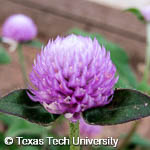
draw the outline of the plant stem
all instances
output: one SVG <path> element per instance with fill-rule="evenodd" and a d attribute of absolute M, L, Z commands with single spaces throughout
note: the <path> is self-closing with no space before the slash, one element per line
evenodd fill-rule
<path fill-rule="evenodd" d="M 130 141 L 135 132 L 138 127 L 140 123 L 140 120 L 136 121 L 135 121 L 132 127 L 127 135 L 122 143 L 118 149 L 119 150 L 124 150 Z"/>
<path fill-rule="evenodd" d="M 48 137 L 48 129 L 43 128 L 42 136 L 42 140 L 43 138 L 45 141 L 46 137 Z M 48 143 L 47 139 L 44 143 L 43 147 L 42 145 L 42 150 L 46 150 Z"/>
<path fill-rule="evenodd" d="M 150 62 L 150 22 L 148 22 L 147 25 L 147 40 L 146 53 L 145 58 L 146 64 L 144 74 L 143 80 L 147 83 L 148 81 L 149 76 Z"/>
<path fill-rule="evenodd" d="M 25 86 L 27 86 L 28 79 L 27 78 L 25 66 L 23 53 L 22 52 L 22 45 L 20 44 L 19 43 L 17 49 L 19 60 L 19 64 L 20 62 L 22 75 L 24 82 Z"/>
<path fill-rule="evenodd" d="M 76 144 L 77 143 L 77 139 L 79 136 L 79 121 L 76 123 L 74 123 L 70 122 L 70 150 L 80 150 L 80 145 L 74 145 L 73 141 L 73 137 Z"/>

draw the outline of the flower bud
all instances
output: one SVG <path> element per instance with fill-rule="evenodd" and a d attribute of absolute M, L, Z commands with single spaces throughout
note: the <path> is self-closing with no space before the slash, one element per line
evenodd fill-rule
<path fill-rule="evenodd" d="M 3 25 L 2 30 L 2 36 L 5 38 L 9 38 L 18 42 L 24 42 L 32 40 L 37 34 L 37 28 L 36 26 L 30 17 L 26 16 L 22 14 L 16 14 L 14 15 L 13 15 L 7 18 Z"/>

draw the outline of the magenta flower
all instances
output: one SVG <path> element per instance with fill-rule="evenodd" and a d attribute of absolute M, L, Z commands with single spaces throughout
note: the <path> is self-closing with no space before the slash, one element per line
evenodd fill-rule
<path fill-rule="evenodd" d="M 2 29 L 2 33 L 3 37 L 8 38 L 15 40 L 19 42 L 23 42 L 31 40 L 37 35 L 37 28 L 33 21 L 32 20 L 32 19 L 27 16 L 26 16 L 22 14 L 16 14 L 14 15 L 13 15 L 9 17 L 8 18 L 4 23 Z"/>
<path fill-rule="evenodd" d="M 150 6 L 147 6 L 142 9 L 141 8 L 141 12 L 146 21 L 150 21 Z"/>
<path fill-rule="evenodd" d="M 46 47 L 42 49 L 41 54 L 38 54 L 36 61 L 34 63 L 33 69 L 30 75 L 30 79 L 33 86 L 29 88 L 32 94 L 28 94 L 33 101 L 39 101 L 45 108 L 48 112 L 55 114 L 64 114 L 69 120 L 74 121 L 80 119 L 80 113 L 84 111 L 89 108 L 97 107 L 106 105 L 110 102 L 112 98 L 110 98 L 114 91 L 113 88 L 118 79 L 115 77 L 116 69 L 110 58 L 110 52 L 106 52 L 105 48 L 100 46 L 96 38 L 94 40 L 90 39 L 92 38 L 73 35 L 70 35 L 64 38 L 57 37 L 55 41 L 49 41 Z"/>
<path fill-rule="evenodd" d="M 99 137 L 101 132 L 102 127 L 98 125 L 91 125 L 86 123 L 82 117 L 81 116 L 80 123 L 80 134 L 82 138 L 87 138 L 85 137 L 92 138 Z"/>

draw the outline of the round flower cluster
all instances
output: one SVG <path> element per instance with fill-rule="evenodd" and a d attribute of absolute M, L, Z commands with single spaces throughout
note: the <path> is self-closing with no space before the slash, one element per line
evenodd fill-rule
<path fill-rule="evenodd" d="M 96 107 L 103 106 L 107 104 L 112 100 L 113 88 L 119 77 L 115 77 L 116 69 L 110 58 L 110 52 L 106 52 L 105 48 L 100 46 L 96 38 L 93 41 L 90 37 L 77 36 L 72 34 L 66 37 L 57 37 L 56 40 L 49 41 L 46 47 L 42 48 L 41 54 L 38 54 L 33 66 L 33 70 L 30 74 L 30 80 L 32 84 L 29 88 L 32 94 L 28 93 L 28 94 L 33 101 L 37 101 L 41 103 L 45 108 L 48 112 L 55 114 L 64 114 L 66 118 L 74 122 L 80 118 L 80 113 L 90 108 Z"/>
<path fill-rule="evenodd" d="M 2 34 L 4 38 L 9 38 L 18 42 L 24 42 L 32 40 L 37 34 L 37 28 L 36 26 L 30 17 L 26 16 L 22 14 L 17 14 L 13 15 L 9 17 L 8 18 L 4 23 L 2 29 Z"/>

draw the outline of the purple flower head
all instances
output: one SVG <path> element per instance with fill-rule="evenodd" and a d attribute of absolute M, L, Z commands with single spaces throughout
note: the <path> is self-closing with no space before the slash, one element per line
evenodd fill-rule
<path fill-rule="evenodd" d="M 33 21 L 32 20 L 32 19 L 27 16 L 26 16 L 22 14 L 17 14 L 13 15 L 7 18 L 3 25 L 2 29 L 2 33 L 3 37 L 8 38 L 15 40 L 19 42 L 23 42 L 31 40 L 37 35 L 37 28 Z"/>
<path fill-rule="evenodd" d="M 86 138 L 86 137 L 90 138 L 94 138 L 99 136 L 101 132 L 102 127 L 98 125 L 90 125 L 86 123 L 82 117 L 81 116 L 80 123 L 80 134 L 82 138 Z"/>
<path fill-rule="evenodd" d="M 142 7 L 141 12 L 146 21 L 150 21 L 150 6 L 147 6 L 143 8 Z"/>
<path fill-rule="evenodd" d="M 69 120 L 74 121 L 80 119 L 80 113 L 84 111 L 89 108 L 107 105 L 111 100 L 110 96 L 112 95 L 114 91 L 113 88 L 119 77 L 115 78 L 116 68 L 112 62 L 110 58 L 110 52 L 106 52 L 105 48 L 100 46 L 96 38 L 93 41 L 91 38 L 87 37 L 72 35 L 70 35 L 64 38 L 58 37 L 53 41 L 49 41 L 46 47 L 42 48 L 41 54 L 38 54 L 33 66 L 33 70 L 30 74 L 30 80 L 33 86 L 28 87 L 33 95 L 29 94 L 30 98 L 34 101 L 40 102 L 45 108 L 45 109 L 51 113 L 58 114 L 64 114 Z"/>

